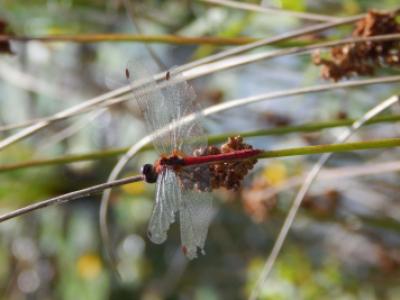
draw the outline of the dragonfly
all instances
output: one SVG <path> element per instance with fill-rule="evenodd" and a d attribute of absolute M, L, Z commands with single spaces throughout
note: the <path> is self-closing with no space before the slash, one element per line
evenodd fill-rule
<path fill-rule="evenodd" d="M 147 183 L 156 183 L 156 190 L 155 203 L 148 227 L 148 237 L 153 243 L 162 244 L 167 238 L 167 232 L 174 221 L 179 215 L 181 242 L 181 248 L 184 254 L 190 259 L 198 257 L 198 253 L 205 254 L 204 248 L 209 226 L 214 214 L 213 202 L 211 192 L 213 188 L 224 187 L 237 187 L 242 177 L 254 164 L 256 160 L 245 160 L 257 156 L 261 151 L 242 143 L 241 139 L 231 139 L 231 145 L 222 148 L 208 147 L 207 140 L 202 124 L 199 106 L 193 88 L 185 81 L 171 71 L 166 72 L 164 80 L 156 81 L 146 67 L 138 62 L 130 62 L 125 72 L 128 80 L 133 83 L 140 80 L 146 83 L 134 89 L 133 95 L 142 111 L 148 129 L 153 135 L 153 144 L 160 157 L 154 164 L 145 164 L 141 171 Z M 195 114 L 188 122 L 183 122 L 184 117 Z"/>

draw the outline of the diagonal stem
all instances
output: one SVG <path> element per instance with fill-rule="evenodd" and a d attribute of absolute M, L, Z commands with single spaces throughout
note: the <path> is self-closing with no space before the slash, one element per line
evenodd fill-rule
<path fill-rule="evenodd" d="M 28 213 L 49 206 L 56 204 L 64 203 L 91 195 L 95 193 L 98 193 L 110 188 L 140 181 L 143 181 L 143 176 L 141 175 L 136 176 L 128 177 L 110 182 L 104 183 L 87 188 L 65 194 L 32 204 L 27 206 L 2 215 L 0 215 L 0 223 L 5 221 Z"/>

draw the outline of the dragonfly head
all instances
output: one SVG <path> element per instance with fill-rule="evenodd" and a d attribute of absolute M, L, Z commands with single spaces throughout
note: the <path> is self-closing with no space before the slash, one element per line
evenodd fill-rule
<path fill-rule="evenodd" d="M 155 183 L 157 180 L 158 175 L 153 165 L 151 164 L 146 164 L 142 166 L 141 171 L 142 175 L 144 176 L 145 182 L 150 183 Z"/>

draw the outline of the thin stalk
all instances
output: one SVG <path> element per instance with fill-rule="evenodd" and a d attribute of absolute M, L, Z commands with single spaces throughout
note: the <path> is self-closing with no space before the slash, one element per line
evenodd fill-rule
<path fill-rule="evenodd" d="M 180 45 L 203 45 L 226 46 L 232 46 L 248 44 L 256 41 L 260 39 L 249 37 L 213 37 L 211 36 L 197 37 L 170 35 L 152 35 L 130 34 L 113 34 L 100 33 L 96 34 L 68 34 L 60 35 L 38 36 L 6 35 L 0 35 L 0 41 L 10 41 L 25 42 L 36 41 L 48 43 L 57 42 L 89 43 L 110 42 L 128 42 L 151 43 L 160 43 Z"/>
<path fill-rule="evenodd" d="M 294 126 L 289 126 L 267 129 L 244 132 L 231 132 L 223 134 L 208 136 L 208 144 L 216 144 L 226 141 L 228 137 L 239 135 L 243 137 L 278 136 L 291 133 L 314 132 L 325 129 L 342 127 L 351 125 L 356 119 L 346 119 L 323 122 L 319 122 Z M 56 158 L 32 160 L 24 162 L 11 164 L 6 164 L 0 165 L 0 173 L 10 171 L 28 168 L 49 166 L 66 164 L 83 161 L 87 161 L 104 159 L 121 155 L 127 152 L 129 148 L 127 147 L 117 148 L 92 152 L 84 154 L 74 154 L 61 156 Z M 382 123 L 388 123 L 400 121 L 400 115 L 395 115 L 393 116 L 378 117 L 368 121 L 365 125 L 372 125 Z M 148 144 L 139 151 L 147 151 L 153 149 L 152 144 Z"/>
<path fill-rule="evenodd" d="M 395 138 L 391 139 L 384 139 L 343 144 L 323 145 L 318 145 L 299 147 L 277 150 L 262 151 L 259 155 L 255 156 L 260 159 L 306 155 L 325 153 L 345 152 L 363 150 L 398 147 L 400 144 L 400 138 Z M 119 148 L 114 149 L 83 154 L 62 156 L 58 158 L 42 160 L 36 160 L 19 163 L 0 166 L 0 172 L 4 172 L 26 168 L 47 166 L 72 163 L 75 162 L 102 159 L 119 155 L 126 153 L 127 148 Z M 142 151 L 151 148 L 149 145 L 148 147 L 142 148 Z"/>
<path fill-rule="evenodd" d="M 266 158 L 285 157 L 302 155 L 306 155 L 326 153 L 330 153 L 345 152 L 361 150 L 367 150 L 383 148 L 391 148 L 400 146 L 400 138 L 392 138 L 390 139 L 384 139 L 361 142 L 348 143 L 342 144 L 316 145 L 277 150 L 265 151 L 258 156 L 258 158 Z"/>
<path fill-rule="evenodd" d="M 306 35 L 319 32 L 336 27 L 343 25 L 351 24 L 356 22 L 362 19 L 365 15 L 360 15 L 358 16 L 350 17 L 340 21 L 334 22 L 315 25 L 285 33 L 269 38 L 262 39 L 249 44 L 244 45 L 229 49 L 186 64 L 176 68 L 176 72 L 181 72 L 189 70 L 193 68 L 219 60 L 228 58 L 228 57 L 246 52 L 264 46 L 272 44 L 278 42 L 286 40 L 295 38 Z"/>
<path fill-rule="evenodd" d="M 10 164 L 0 166 L 0 173 L 15 170 L 27 168 L 48 166 L 73 163 L 76 162 L 96 160 L 100 159 L 104 159 L 110 157 L 114 157 L 122 154 L 126 152 L 128 148 L 117 148 L 113 149 L 99 151 L 83 154 L 78 154 L 66 155 L 55 158 L 49 159 L 41 159 L 28 161 L 20 163 Z"/>
<path fill-rule="evenodd" d="M 110 182 L 97 185 L 69 193 L 65 194 L 32 204 L 5 214 L 0 215 L 0 223 L 13 218 L 26 214 L 30 212 L 56 204 L 64 203 L 91 195 L 113 187 L 119 186 L 144 180 L 142 175 L 138 175 L 136 176 L 128 177 Z"/>
<path fill-rule="evenodd" d="M 300 12 L 284 10 L 279 8 L 268 7 L 264 7 L 259 5 L 248 3 L 243 3 L 238 1 L 220 0 L 199 0 L 204 2 L 223 6 L 233 8 L 257 12 L 270 14 L 279 15 L 291 17 L 295 17 L 301 19 L 314 21 L 325 22 L 332 22 L 337 21 L 342 19 L 340 18 L 318 14 L 304 12 Z"/>
<path fill-rule="evenodd" d="M 306 54 L 318 49 L 329 48 L 337 46 L 350 44 L 352 43 L 375 42 L 379 41 L 400 40 L 400 33 L 379 35 L 368 37 L 360 37 L 354 38 L 354 37 L 333 41 L 318 43 L 302 47 L 295 47 L 284 49 L 275 50 L 235 56 L 219 61 L 201 65 L 197 68 L 193 68 L 189 70 L 182 72 L 182 77 L 186 80 L 195 78 L 216 72 L 260 61 L 289 55 L 302 54 Z M 183 71 L 178 67 L 170 74 L 174 74 Z"/>
<path fill-rule="evenodd" d="M 145 35 L 123 34 L 82 34 L 35 36 L 9 35 L 0 35 L 0 42 L 8 41 L 23 42 L 27 42 L 36 41 L 46 43 L 58 43 L 62 42 L 75 43 L 84 43 L 119 42 L 135 42 L 148 44 L 151 43 L 183 45 L 201 45 L 224 46 L 237 46 L 250 44 L 262 40 L 261 38 L 249 37 L 244 36 L 238 37 L 220 37 L 206 36 L 198 37 L 169 35 Z M 313 40 L 305 38 L 304 39 L 300 39 L 284 41 L 284 40 L 271 43 L 276 46 L 286 48 L 286 47 L 303 46 L 311 44 Z"/>
<path fill-rule="evenodd" d="M 343 119 L 341 120 L 337 120 L 322 122 L 318 122 L 306 124 L 302 124 L 293 126 L 285 126 L 252 131 L 244 132 L 231 132 L 218 135 L 213 135 L 208 138 L 209 144 L 213 144 L 225 141 L 229 137 L 239 135 L 243 137 L 251 137 L 284 135 L 285 134 L 305 132 L 314 132 L 319 131 L 325 129 L 341 127 L 348 126 L 355 122 L 355 119 Z M 382 123 L 389 123 L 393 122 L 400 121 L 400 115 L 395 115 L 391 116 L 378 117 L 370 120 L 364 125 L 372 125 Z"/>

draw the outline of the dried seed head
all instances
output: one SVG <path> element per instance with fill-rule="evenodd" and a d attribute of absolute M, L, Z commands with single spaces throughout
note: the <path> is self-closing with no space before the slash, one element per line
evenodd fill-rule
<path fill-rule="evenodd" d="M 384 65 L 394 67 L 400 67 L 400 42 L 397 40 L 387 41 L 371 41 L 356 43 L 351 43 L 346 45 L 335 47 L 331 49 L 331 59 L 322 59 L 319 51 L 312 53 L 312 60 L 315 65 L 321 65 L 321 76 L 325 79 L 329 79 L 337 81 L 345 77 L 349 77 L 355 75 L 372 75 L 376 69 Z M 371 10 L 363 19 L 356 23 L 356 26 L 352 34 L 353 37 L 368 37 L 380 35 L 400 33 L 400 25 L 396 18 L 400 15 L 399 11 L 388 13 L 384 13 Z"/>
<path fill-rule="evenodd" d="M 234 161 L 219 162 L 207 165 L 196 166 L 188 168 L 184 168 L 185 171 L 179 173 L 181 181 L 185 188 L 196 188 L 203 191 L 206 190 L 215 189 L 223 187 L 227 189 L 236 190 L 240 188 L 241 182 L 246 175 L 253 167 L 257 161 L 257 159 L 250 158 Z M 242 137 L 238 136 L 234 137 L 229 137 L 228 142 L 220 146 L 219 148 L 215 146 L 210 146 L 206 148 L 196 149 L 193 153 L 194 156 L 202 156 L 233 152 L 238 150 L 253 149 L 251 145 L 244 143 Z M 207 179 L 203 177 L 207 175 Z M 186 174 L 190 172 L 191 175 Z"/>

